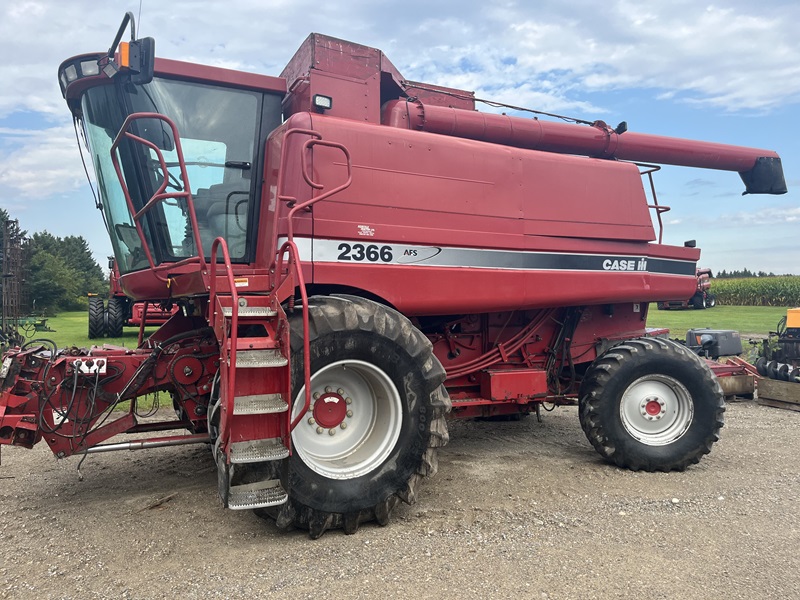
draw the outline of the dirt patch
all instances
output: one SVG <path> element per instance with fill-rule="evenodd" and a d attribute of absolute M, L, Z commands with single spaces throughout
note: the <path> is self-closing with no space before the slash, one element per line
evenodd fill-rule
<path fill-rule="evenodd" d="M 0 472 L 0 598 L 302 598 L 449 597 L 594 598 L 791 598 L 800 597 L 800 531 L 795 514 L 800 491 L 797 436 L 800 414 L 746 403 L 729 404 L 722 440 L 702 462 L 682 473 L 654 474 L 628 472 L 602 463 L 582 434 L 574 407 L 546 414 L 541 424 L 531 417 L 520 422 L 451 422 L 451 443 L 440 452 L 440 473 L 423 484 L 417 504 L 397 508 L 388 527 L 364 526 L 354 537 L 331 531 L 315 542 L 302 532 L 282 533 L 250 512 L 225 511 L 217 502 L 215 468 L 205 446 L 93 455 L 83 464 L 84 481 L 78 481 L 75 458 L 57 461 L 43 444 L 32 451 L 4 447 Z"/>

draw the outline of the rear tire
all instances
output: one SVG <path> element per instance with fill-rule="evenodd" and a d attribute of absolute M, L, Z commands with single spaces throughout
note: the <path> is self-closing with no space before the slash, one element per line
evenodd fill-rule
<path fill-rule="evenodd" d="M 108 300 L 108 337 L 113 338 L 117 338 L 122 337 L 124 323 L 126 319 L 126 303 L 124 299 L 115 297 Z"/>
<path fill-rule="evenodd" d="M 706 309 L 706 302 L 705 298 L 702 294 L 698 294 L 693 297 L 691 301 L 694 309 Z"/>
<path fill-rule="evenodd" d="M 595 360 L 587 372 L 580 389 L 580 423 L 587 437 L 596 450 L 608 461 L 631 470 L 660 471 L 682 470 L 699 461 L 719 438 L 719 432 L 724 423 L 724 397 L 718 381 L 706 364 L 682 345 L 658 338 L 631 340 L 612 348 Z"/>
<path fill-rule="evenodd" d="M 89 297 L 88 318 L 88 335 L 89 339 L 95 339 L 104 337 L 105 333 L 105 311 L 102 297 Z"/>
<path fill-rule="evenodd" d="M 707 306 L 708 308 L 712 308 L 716 306 L 716 299 L 715 295 L 711 294 L 707 296 Z"/>
<path fill-rule="evenodd" d="M 312 297 L 309 301 L 310 333 L 312 402 L 326 402 L 307 413 L 292 434 L 294 451 L 290 459 L 288 502 L 274 511 L 278 528 L 298 527 L 308 529 L 312 539 L 321 536 L 327 529 L 343 528 L 346 533 L 355 533 L 361 523 L 374 520 L 384 526 L 398 500 L 413 504 L 421 479 L 437 472 L 437 448 L 449 441 L 445 417 L 451 405 L 443 384 L 446 372 L 434 356 L 429 340 L 400 313 L 376 303 L 359 297 L 339 296 L 333 297 Z M 299 413 L 304 402 L 302 319 L 292 318 L 292 393 L 295 400 L 294 416 Z"/>

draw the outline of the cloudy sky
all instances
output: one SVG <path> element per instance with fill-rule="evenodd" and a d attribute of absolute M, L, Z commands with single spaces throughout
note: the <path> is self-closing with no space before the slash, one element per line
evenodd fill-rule
<path fill-rule="evenodd" d="M 309 32 L 318 32 L 381 48 L 406 78 L 473 90 L 480 97 L 612 124 L 626 119 L 630 130 L 777 150 L 782 157 L 790 193 L 782 196 L 741 196 L 743 186 L 736 173 L 669 167 L 656 175 L 660 202 L 673 207 L 666 217 L 665 242 L 679 244 L 694 238 L 703 249 L 702 265 L 717 270 L 742 268 L 800 274 L 800 126 L 796 123 L 800 104 L 800 4 L 796 0 L 699 2 L 695 0 L 636 2 L 624 0 L 495 0 L 491 2 L 464 0 L 386 2 L 379 0 L 327 2 L 300 0 L 141 0 L 66 0 L 5 0 L 0 9 L 0 204 L 30 232 L 46 230 L 56 235 L 84 235 L 101 264 L 111 251 L 83 171 L 69 114 L 59 92 L 55 73 L 61 61 L 76 54 L 107 50 L 126 10 L 142 15 L 137 19 L 138 35 L 155 37 L 158 56 L 277 75 Z"/>

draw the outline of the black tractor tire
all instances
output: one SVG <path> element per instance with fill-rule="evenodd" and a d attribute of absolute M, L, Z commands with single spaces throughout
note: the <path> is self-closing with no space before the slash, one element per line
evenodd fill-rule
<path fill-rule="evenodd" d="M 589 441 L 604 459 L 619 466 L 636 471 L 681 471 L 700 460 L 719 438 L 719 433 L 724 424 L 724 396 L 718 381 L 706 363 L 681 344 L 658 338 L 641 338 L 627 341 L 610 349 L 594 361 L 587 371 L 579 390 L 579 412 L 581 425 Z"/>
<path fill-rule="evenodd" d="M 88 318 L 88 335 L 89 339 L 94 339 L 103 338 L 105 334 L 105 311 L 103 299 L 100 297 L 89 297 Z"/>
<path fill-rule="evenodd" d="M 709 294 L 707 298 L 707 306 L 708 308 L 712 308 L 716 306 L 716 299 L 715 295 L 711 294 Z"/>
<path fill-rule="evenodd" d="M 107 334 L 109 338 L 117 338 L 122 337 L 124 324 L 126 317 L 126 304 L 125 299 L 114 297 L 109 299 L 108 304 Z"/>
<path fill-rule="evenodd" d="M 703 294 L 697 294 L 691 298 L 691 302 L 694 309 L 706 309 L 706 300 Z"/>
<path fill-rule="evenodd" d="M 355 533 L 361 523 L 375 520 L 381 525 L 388 524 L 390 513 L 400 500 L 410 504 L 416 501 L 417 489 L 422 479 L 435 473 L 438 465 L 437 450 L 449 440 L 445 416 L 452 406 L 444 385 L 445 371 L 434 354 L 430 341 L 401 314 L 376 302 L 352 296 L 316 296 L 309 299 L 311 390 L 334 403 L 346 398 L 348 429 L 333 425 L 329 430 L 322 427 L 324 419 L 312 420 L 321 413 L 310 410 L 292 433 L 293 453 L 289 460 L 288 502 L 282 506 L 257 512 L 275 517 L 277 526 L 282 529 L 296 527 L 308 530 L 311 537 L 316 539 L 329 529 L 342 528 L 349 534 Z M 291 320 L 292 394 L 295 399 L 294 415 L 299 414 L 304 402 L 302 318 L 298 311 Z"/>

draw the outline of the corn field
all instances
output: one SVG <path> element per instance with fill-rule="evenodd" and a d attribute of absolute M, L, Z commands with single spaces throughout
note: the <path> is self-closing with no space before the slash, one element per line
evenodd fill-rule
<path fill-rule="evenodd" d="M 800 306 L 800 276 L 778 276 L 776 277 L 760 277 L 736 279 L 713 279 L 711 289 L 720 304 L 739 306 L 769 306 L 792 307 Z"/>

